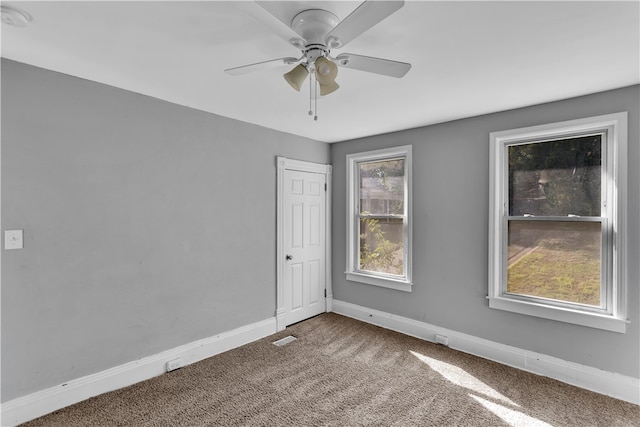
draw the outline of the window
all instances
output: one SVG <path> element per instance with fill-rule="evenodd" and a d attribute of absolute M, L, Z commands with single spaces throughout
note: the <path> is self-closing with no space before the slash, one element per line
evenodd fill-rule
<path fill-rule="evenodd" d="M 520 129 L 492 133 L 490 137 L 491 151 L 491 170 L 489 258 L 489 306 L 494 308 L 624 333 L 626 324 L 626 291 L 625 238 L 627 113 L 609 115 Z"/>
<path fill-rule="evenodd" d="M 347 193 L 348 197 L 347 216 L 347 280 L 354 281 L 411 292 L 411 145 L 393 148 L 347 155 Z"/>

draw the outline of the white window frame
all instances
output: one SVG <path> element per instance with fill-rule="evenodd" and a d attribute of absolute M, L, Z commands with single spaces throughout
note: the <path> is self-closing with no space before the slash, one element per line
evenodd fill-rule
<path fill-rule="evenodd" d="M 411 218 L 412 208 L 412 145 L 396 147 L 346 155 L 347 179 L 347 261 L 346 280 L 404 291 L 411 292 L 412 286 L 412 222 Z M 360 238 L 359 215 L 359 196 L 358 163 L 380 161 L 401 157 L 405 159 L 404 192 L 405 196 L 403 230 L 404 258 L 404 267 L 405 275 L 401 277 L 359 269 Z"/>
<path fill-rule="evenodd" d="M 627 321 L 626 283 L 627 273 L 626 249 L 627 175 L 627 112 L 618 113 L 536 126 L 490 133 L 490 183 L 488 300 L 491 308 L 621 333 L 625 333 Z M 596 311 L 574 305 L 547 303 L 543 299 L 509 295 L 506 291 L 508 193 L 508 165 L 507 148 L 512 145 L 572 137 L 605 132 L 602 142 L 602 167 L 607 178 L 603 181 L 601 201 L 603 244 L 602 275 L 607 296 L 603 309 Z"/>

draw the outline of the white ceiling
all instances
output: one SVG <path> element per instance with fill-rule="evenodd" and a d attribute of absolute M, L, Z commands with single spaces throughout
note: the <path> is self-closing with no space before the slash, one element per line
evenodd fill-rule
<path fill-rule="evenodd" d="M 121 88 L 224 116 L 325 142 L 336 142 L 577 96 L 640 83 L 640 5 L 639 1 L 615 2 L 445 1 L 408 1 L 403 8 L 344 47 L 332 51 L 332 56 L 347 52 L 413 63 L 408 75 L 400 79 L 341 68 L 337 79 L 341 89 L 318 100 L 318 122 L 309 117 L 309 91 L 306 85 L 298 94 L 281 77 L 292 65 L 238 76 L 225 75 L 223 69 L 288 56 L 300 57 L 300 52 L 283 40 L 287 29 L 278 20 L 288 23 L 299 10 L 324 7 L 343 19 L 360 3 L 313 1 L 268 2 L 263 8 L 252 2 L 197 1 L 193 2 L 142 1 L 112 2 L 2 1 L 30 12 L 34 19 L 25 29 L 2 25 L 2 56 L 7 58 Z"/>

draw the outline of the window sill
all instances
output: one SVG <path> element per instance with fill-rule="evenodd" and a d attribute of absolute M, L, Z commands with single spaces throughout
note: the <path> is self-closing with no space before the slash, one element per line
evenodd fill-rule
<path fill-rule="evenodd" d="M 526 315 L 589 327 L 599 329 L 620 333 L 625 333 L 627 321 L 612 316 L 546 305 L 525 301 L 518 301 L 502 297 L 488 297 L 490 308 L 508 311 Z"/>
<path fill-rule="evenodd" d="M 411 292 L 412 288 L 412 283 L 403 280 L 387 278 L 359 273 L 351 272 L 346 272 L 346 280 L 351 281 L 358 282 L 376 286 L 378 286 L 398 290 L 407 292 Z"/>

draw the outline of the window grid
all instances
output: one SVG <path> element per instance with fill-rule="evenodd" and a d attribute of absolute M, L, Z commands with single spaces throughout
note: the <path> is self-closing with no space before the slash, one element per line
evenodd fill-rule
<path fill-rule="evenodd" d="M 626 268 L 624 248 L 624 217 L 621 213 L 626 201 L 626 112 L 553 124 L 491 133 L 491 162 L 489 282 L 489 306 L 494 308 L 619 332 L 625 332 L 626 316 Z M 584 304 L 580 301 L 567 301 L 560 298 L 546 298 L 540 295 L 531 295 L 508 291 L 507 267 L 509 258 L 509 225 L 514 223 L 529 224 L 600 224 L 600 287 L 598 304 Z M 589 137 L 600 137 L 600 215 L 529 215 L 521 211 L 512 215 L 513 208 L 510 204 L 515 198 L 510 193 L 509 148 Z"/>
<path fill-rule="evenodd" d="M 410 195 L 411 183 L 411 146 L 404 146 L 390 149 L 386 149 L 348 155 L 347 162 L 348 221 L 347 226 L 347 280 L 359 282 L 411 292 L 411 199 Z M 363 253 L 361 236 L 363 232 L 363 227 L 370 227 L 364 229 L 364 240 L 366 245 L 373 239 L 371 235 L 375 229 L 381 229 L 385 238 L 399 244 L 402 252 L 401 271 L 392 269 L 398 267 L 395 262 L 390 268 L 385 267 L 378 270 L 361 265 L 362 260 L 361 255 L 371 253 L 365 248 Z M 376 189 L 372 184 L 375 180 L 372 175 L 368 177 L 370 183 L 364 184 L 363 170 L 368 166 L 373 167 L 377 163 L 386 163 L 394 161 L 401 162 L 404 172 L 401 176 L 396 174 L 386 175 L 382 178 L 394 191 L 385 191 L 386 187 Z M 395 250 L 393 258 L 396 262 L 400 251 Z"/>

